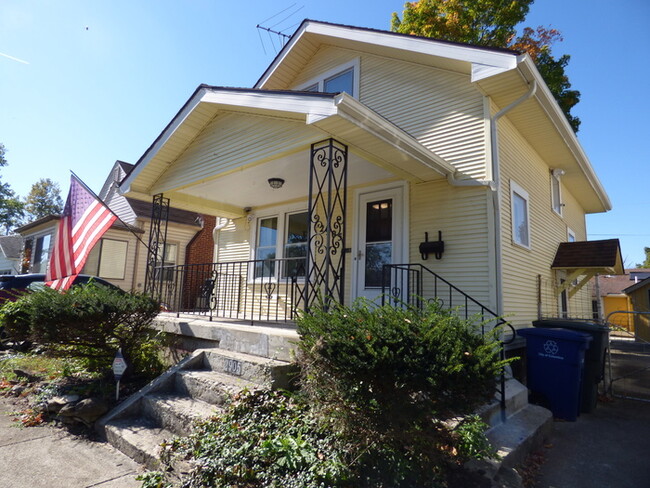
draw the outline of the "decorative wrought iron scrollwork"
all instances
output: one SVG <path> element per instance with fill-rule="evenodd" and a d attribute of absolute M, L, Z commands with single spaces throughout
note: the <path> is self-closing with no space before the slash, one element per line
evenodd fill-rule
<path fill-rule="evenodd" d="M 164 274 L 162 267 L 164 263 L 164 247 L 166 242 L 169 211 L 169 199 L 164 197 L 162 193 L 153 196 L 148 248 L 147 267 L 145 277 L 145 292 L 158 299 L 162 298 Z"/>
<path fill-rule="evenodd" d="M 348 151 L 347 146 L 333 139 L 328 139 L 311 145 L 309 193 L 309 219 L 310 225 L 308 238 L 309 248 L 307 259 L 308 278 L 305 284 L 305 306 L 307 310 L 320 298 L 326 303 L 332 300 L 342 303 L 344 294 L 345 244 L 345 228 L 347 193 L 347 173 Z"/>

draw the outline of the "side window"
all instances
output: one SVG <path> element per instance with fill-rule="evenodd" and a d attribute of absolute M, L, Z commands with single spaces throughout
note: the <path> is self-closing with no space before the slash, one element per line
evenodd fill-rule
<path fill-rule="evenodd" d="M 513 242 L 523 247 L 530 248 L 530 227 L 529 204 L 529 196 L 527 192 L 515 182 L 510 180 L 511 196 L 511 202 L 512 234 Z"/>
<path fill-rule="evenodd" d="M 257 220 L 255 253 L 254 278 L 292 278 L 305 276 L 305 260 L 307 255 L 308 221 L 308 212 L 282 213 L 278 216 L 263 217 Z M 276 267 L 276 259 L 281 259 L 280 268 Z"/>
<path fill-rule="evenodd" d="M 300 213 L 288 214 L 286 220 L 286 224 L 284 246 L 285 269 L 283 271 L 283 275 L 287 277 L 305 277 L 305 267 L 304 262 L 307 255 L 308 212 L 302 212 Z"/>
<path fill-rule="evenodd" d="M 34 252 L 33 257 L 33 262 L 32 273 L 45 273 L 47 266 L 49 262 L 49 258 L 51 239 L 51 235 L 48 234 L 37 238 Z"/>
<path fill-rule="evenodd" d="M 101 239 L 92 249 L 81 273 L 109 279 L 125 279 L 126 260 L 129 242 L 111 239 Z"/>
<path fill-rule="evenodd" d="M 346 92 L 351 95 L 354 95 L 354 69 L 350 68 L 341 73 L 324 80 L 323 85 L 323 92 L 334 93 Z"/>
<path fill-rule="evenodd" d="M 255 255 L 256 261 L 254 275 L 255 278 L 270 277 L 275 275 L 275 264 L 277 243 L 278 227 L 278 217 L 269 217 L 258 220 L 258 224 Z"/>
<path fill-rule="evenodd" d="M 572 229 L 568 228 L 567 229 L 567 242 L 576 242 L 576 237 L 575 233 Z"/>

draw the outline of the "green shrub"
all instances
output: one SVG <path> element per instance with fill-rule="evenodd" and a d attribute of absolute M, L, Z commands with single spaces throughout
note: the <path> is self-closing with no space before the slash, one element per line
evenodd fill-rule
<path fill-rule="evenodd" d="M 100 371 L 109 369 L 117 351 L 120 347 L 130 370 L 126 372 L 153 376 L 163 367 L 158 357 L 157 332 L 149 326 L 159 311 L 159 303 L 143 294 L 129 293 L 92 284 L 73 287 L 65 293 L 60 293 L 47 287 L 3 306 L 0 316 L 0 323 L 4 325 L 8 336 L 17 340 L 28 340 L 46 346 L 54 355 L 82 358 L 91 371 Z"/>
<path fill-rule="evenodd" d="M 262 390 L 254 392 L 243 392 L 222 416 L 215 417 L 201 424 L 195 433 L 189 437 L 175 440 L 170 447 L 171 452 L 182 458 L 192 457 L 194 469 L 181 485 L 186 488 L 213 487 L 217 488 L 236 487 L 269 487 L 298 488 L 347 487 L 358 486 L 350 481 L 350 470 L 343 461 L 346 453 L 336 446 L 336 434 L 323 428 L 314 416 L 308 405 L 298 397 L 279 392 Z M 157 474 L 153 474 L 151 481 L 162 483 L 143 486 L 166 486 Z"/>
<path fill-rule="evenodd" d="M 421 309 L 409 307 L 377 306 L 366 301 L 357 301 L 351 307 L 337 306 L 313 310 L 298 320 L 300 338 L 298 360 L 301 367 L 301 386 L 323 418 L 329 419 L 350 441 L 353 449 L 358 452 L 357 470 L 366 486 L 432 486 L 441 474 L 434 467 L 450 462 L 459 450 L 453 445 L 465 437 L 450 430 L 448 420 L 468 415 L 481 405 L 492 399 L 496 390 L 496 380 L 506 362 L 500 360 L 500 344 L 495 333 L 481 335 L 479 323 L 461 319 L 451 311 L 442 310 L 438 303 L 428 303 Z M 466 449 L 459 454 L 473 454 Z"/>

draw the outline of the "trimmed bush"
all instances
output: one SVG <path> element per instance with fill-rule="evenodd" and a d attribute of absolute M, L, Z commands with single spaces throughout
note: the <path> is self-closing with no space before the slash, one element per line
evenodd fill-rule
<path fill-rule="evenodd" d="M 151 345 L 156 342 L 157 332 L 149 326 L 159 311 L 159 303 L 145 295 L 112 289 L 90 283 L 86 285 L 73 287 L 65 293 L 60 293 L 47 287 L 31 294 L 22 297 L 14 303 L 5 304 L 0 313 L 0 321 L 9 337 L 16 340 L 28 340 L 43 345 L 56 356 L 83 358 L 89 370 L 98 371 L 109 369 L 117 350 L 121 348 L 130 372 L 151 377 L 160 372 L 162 365 L 158 358 L 158 348 Z"/>

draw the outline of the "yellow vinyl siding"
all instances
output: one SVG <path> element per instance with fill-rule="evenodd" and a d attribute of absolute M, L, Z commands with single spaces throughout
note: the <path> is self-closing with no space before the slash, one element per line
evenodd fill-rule
<path fill-rule="evenodd" d="M 418 140 L 422 144 L 452 164 L 466 177 L 485 179 L 487 152 L 485 110 L 483 96 L 470 81 L 468 76 L 392 58 L 356 52 L 324 45 L 316 54 L 292 83 L 291 88 L 299 86 L 327 71 L 358 58 L 360 62 L 359 100 Z"/>
<path fill-rule="evenodd" d="M 444 181 L 411 185 L 410 196 L 410 235 L 409 262 L 414 263 L 421 263 L 486 306 L 495 309 L 495 300 L 490 260 L 494 257 L 488 250 L 493 246 L 489 241 L 488 189 L 484 187 L 452 187 Z M 426 261 L 422 260 L 418 247 L 420 242 L 424 241 L 424 233 L 428 232 L 430 240 L 438 240 L 438 231 L 442 231 L 442 239 L 445 243 L 445 251 L 441 260 L 437 260 L 432 254 Z"/>
<path fill-rule="evenodd" d="M 251 164 L 270 160 L 283 154 L 287 154 L 303 148 L 313 141 L 315 135 L 323 135 L 318 131 L 302 122 L 286 121 L 260 116 L 225 113 L 215 118 L 170 167 L 155 185 L 155 192 L 165 191 L 188 185 Z"/>
<path fill-rule="evenodd" d="M 524 327 L 538 317 L 538 274 L 545 283 L 553 283 L 556 277 L 550 267 L 560 242 L 567 242 L 567 226 L 574 231 L 578 240 L 584 240 L 586 236 L 584 220 L 584 212 L 566 186 L 562 186 L 563 204 L 563 217 L 552 210 L 551 198 L 550 172 L 554 163 L 544 161 L 511 125 L 506 117 L 498 122 L 501 184 L 501 226 L 503 302 L 504 314 L 510 316 L 513 324 Z M 530 249 L 526 249 L 513 243 L 511 212 L 511 181 L 515 182 L 529 194 Z M 569 315 L 572 309 L 590 310 L 590 297 L 588 293 L 579 292 L 569 301 Z"/>

